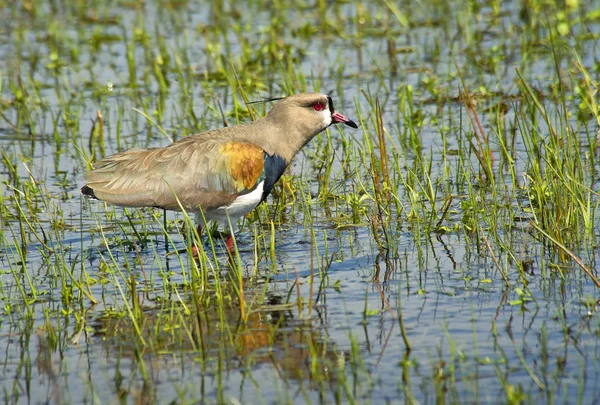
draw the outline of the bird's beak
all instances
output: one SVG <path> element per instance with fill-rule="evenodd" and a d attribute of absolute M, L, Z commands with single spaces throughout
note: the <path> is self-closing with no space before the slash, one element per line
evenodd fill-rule
<path fill-rule="evenodd" d="M 344 124 L 354 128 L 358 128 L 357 124 L 340 113 L 334 110 L 331 116 L 332 118 L 332 124 L 335 123 L 344 123 Z"/>

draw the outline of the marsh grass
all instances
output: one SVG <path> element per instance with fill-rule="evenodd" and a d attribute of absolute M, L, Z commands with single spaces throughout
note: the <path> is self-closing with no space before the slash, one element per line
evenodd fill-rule
<path fill-rule="evenodd" d="M 598 10 L 586 2 L 496 1 L 428 1 L 412 4 L 318 1 L 312 5 L 252 0 L 245 3 L 167 1 L 63 4 L 38 0 L 5 4 L 0 91 L 0 129 L 2 184 L 0 199 L 0 296 L 3 314 L 0 320 L 5 357 L 4 401 L 112 402 L 116 399 L 132 402 L 297 402 L 378 403 L 399 397 L 409 403 L 508 402 L 595 401 L 600 367 L 595 357 L 598 341 L 597 220 L 598 72 Z M 127 210 L 79 198 L 82 175 L 99 158 L 128 148 L 158 146 L 210 128 L 257 120 L 271 105 L 251 102 L 265 97 L 313 90 L 331 93 L 337 109 L 357 121 L 360 130 L 331 126 L 304 149 L 276 186 L 269 201 L 230 228 L 236 234 L 234 254 L 229 256 L 218 231 L 197 235 L 192 217 L 153 209 Z"/>

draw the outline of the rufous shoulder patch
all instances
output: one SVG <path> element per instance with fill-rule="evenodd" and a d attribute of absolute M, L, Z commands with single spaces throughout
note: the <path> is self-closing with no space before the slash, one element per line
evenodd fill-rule
<path fill-rule="evenodd" d="M 255 186 L 263 171 L 264 163 L 264 151 L 259 147 L 253 144 L 245 142 L 236 142 L 232 141 L 224 144 L 221 149 L 221 153 L 227 157 L 226 164 L 229 174 L 236 183 L 237 189 L 243 188 L 247 190 L 251 189 Z"/>

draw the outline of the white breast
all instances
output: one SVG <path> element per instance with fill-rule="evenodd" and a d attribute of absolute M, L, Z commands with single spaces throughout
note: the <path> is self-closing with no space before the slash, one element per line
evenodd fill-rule
<path fill-rule="evenodd" d="M 264 182 L 262 180 L 252 192 L 238 197 L 230 205 L 221 207 L 204 213 L 207 220 L 215 220 L 225 224 L 228 224 L 228 215 L 232 224 L 240 217 L 253 210 L 261 201 L 263 193 Z"/>

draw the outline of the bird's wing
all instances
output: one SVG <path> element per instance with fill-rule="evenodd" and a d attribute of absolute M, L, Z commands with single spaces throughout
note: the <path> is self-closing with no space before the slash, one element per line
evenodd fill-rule
<path fill-rule="evenodd" d="M 97 163 L 95 168 L 86 174 L 87 186 L 98 199 L 118 205 L 138 207 L 147 206 L 161 207 L 167 209 L 180 209 L 177 199 L 186 210 L 198 211 L 198 207 L 207 210 L 229 205 L 239 196 L 251 192 L 264 177 L 265 155 L 263 148 L 251 143 L 190 136 L 165 148 L 147 149 L 134 149 L 113 155 Z"/>

